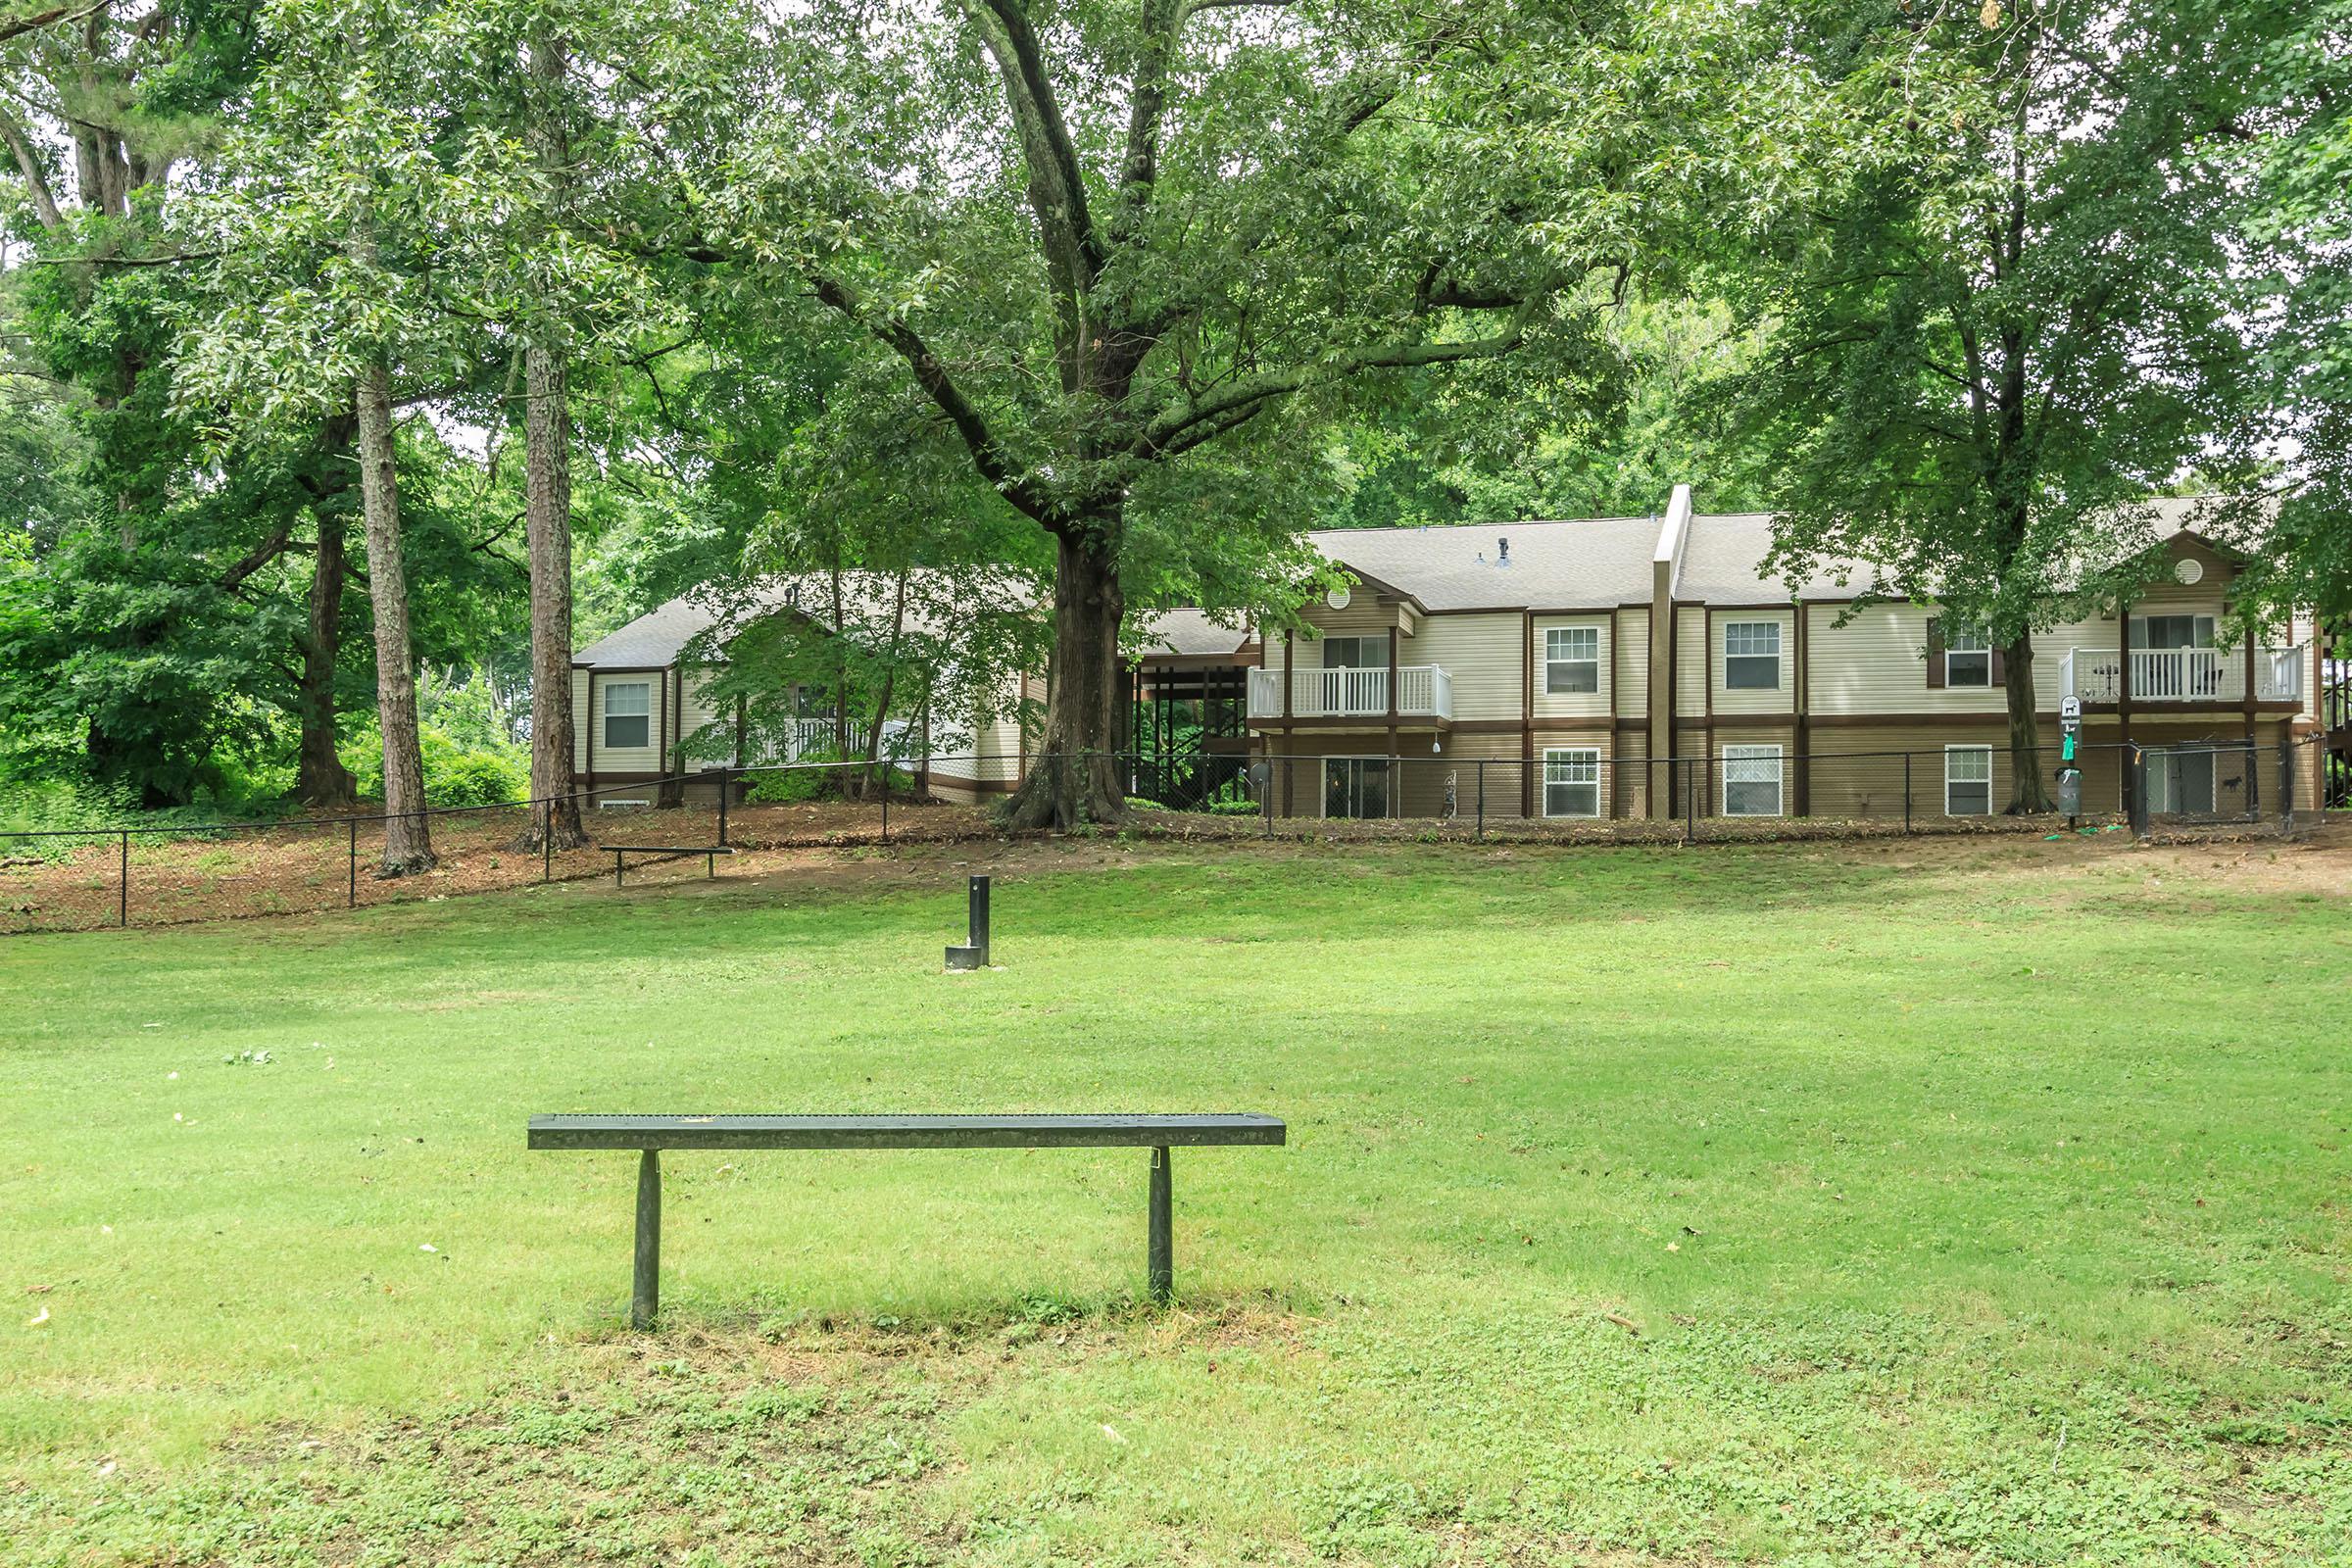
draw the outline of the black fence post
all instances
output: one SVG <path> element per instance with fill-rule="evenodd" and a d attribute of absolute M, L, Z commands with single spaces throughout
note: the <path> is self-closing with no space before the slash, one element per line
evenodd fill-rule
<path fill-rule="evenodd" d="M 357 829 L 357 816 L 347 818 L 348 836 L 347 876 L 347 908 L 356 907 Z M 543 831 L 543 844 L 547 837 Z"/>
<path fill-rule="evenodd" d="M 1903 830 L 1906 835 L 1912 834 L 1912 753 L 1906 751 L 1903 755 L 1904 787 L 1903 792 Z"/>
<path fill-rule="evenodd" d="M 120 835 L 120 870 L 118 923 L 120 927 L 127 927 L 127 902 L 129 882 L 129 833 L 125 831 Z"/>
<path fill-rule="evenodd" d="M 1691 759 L 1680 759 L 1684 770 L 1683 789 L 1686 810 L 1686 844 L 1695 843 L 1695 788 Z M 1670 776 L 1672 764 L 1670 760 Z"/>
<path fill-rule="evenodd" d="M 1484 785 L 1487 761 L 1483 759 L 1477 762 L 1477 775 L 1476 837 L 1483 842 L 1485 805 L 1485 792 Z"/>
<path fill-rule="evenodd" d="M 2294 826 L 2295 808 L 2294 743 L 2283 739 L 2278 744 L 2278 804 L 2282 830 L 2291 832 Z"/>
<path fill-rule="evenodd" d="M 2130 825 L 2136 838 L 2147 838 L 2150 830 L 2150 815 L 2148 804 L 2146 755 L 2144 749 L 2135 744 L 2131 746 L 2127 766 L 2130 795 Z"/>
<path fill-rule="evenodd" d="M 729 812 L 733 769 L 731 765 L 722 765 L 719 770 L 719 789 L 717 844 L 722 847 L 728 846 Z"/>

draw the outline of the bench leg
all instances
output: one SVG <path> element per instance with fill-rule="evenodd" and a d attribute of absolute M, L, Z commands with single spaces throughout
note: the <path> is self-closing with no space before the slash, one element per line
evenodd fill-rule
<path fill-rule="evenodd" d="M 1150 1204 L 1148 1253 L 1148 1291 L 1152 1302 L 1165 1305 L 1172 1296 L 1172 1239 L 1170 1149 L 1156 1146 L 1152 1152 L 1150 1178 Z"/>
<path fill-rule="evenodd" d="M 662 1200 L 659 1151 L 649 1149 L 642 1152 L 638 1183 L 631 1317 L 631 1328 L 643 1331 L 653 1328 L 659 1309 L 659 1278 Z"/>

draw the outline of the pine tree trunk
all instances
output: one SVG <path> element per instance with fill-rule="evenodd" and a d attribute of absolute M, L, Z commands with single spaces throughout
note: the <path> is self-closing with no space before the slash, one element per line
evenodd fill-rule
<path fill-rule="evenodd" d="M 572 625 L 571 491 L 568 464 L 568 373 L 563 348 L 543 325 L 524 348 L 526 480 L 525 514 L 529 576 L 532 708 L 530 796 L 540 804 L 519 845 L 526 850 L 568 850 L 587 842 L 575 788 L 571 655 Z M 543 90 L 531 107 L 528 132 L 560 199 L 568 182 L 569 142 L 556 89 L 568 68 L 562 42 L 534 34 L 529 47 L 529 71 Z"/>
<path fill-rule="evenodd" d="M 402 556 L 388 369 L 379 359 L 361 372 L 357 394 L 358 436 L 377 670 L 378 714 L 384 760 L 385 844 L 376 874 L 387 879 L 428 871 L 435 863 L 426 816 L 405 572 Z"/>
<path fill-rule="evenodd" d="M 2007 810 L 2014 814 L 2037 814 L 2053 809 L 2045 785 L 2039 745 L 2033 663 L 2034 654 L 2031 631 L 2022 631 L 2003 651 L 2013 790 Z"/>
<path fill-rule="evenodd" d="M 1116 823 L 1128 815 L 1111 746 L 1118 688 L 1118 644 L 1124 605 L 1116 567 L 1121 507 L 1114 502 L 1097 512 L 1090 524 L 1059 535 L 1054 591 L 1054 637 L 1045 729 L 1027 780 L 1010 799 L 1003 816 L 1007 827 L 1068 829 L 1087 822 Z"/>
<path fill-rule="evenodd" d="M 542 849 L 542 833 L 552 833 L 557 852 L 586 843 L 573 769 L 575 749 L 571 661 L 572 600 L 567 370 L 560 350 L 536 342 L 525 349 L 526 530 L 529 566 L 532 710 L 530 795 L 541 803 L 521 845 L 534 853 Z"/>
<path fill-rule="evenodd" d="M 297 698 L 300 723 L 296 799 L 313 808 L 338 808 L 351 806 L 356 801 L 356 781 L 337 756 L 338 729 L 335 685 L 340 654 L 342 603 L 346 565 L 347 520 L 339 506 L 326 501 L 314 507 L 318 521 L 315 572 L 310 594 L 308 627 L 302 646 L 302 668 Z"/>

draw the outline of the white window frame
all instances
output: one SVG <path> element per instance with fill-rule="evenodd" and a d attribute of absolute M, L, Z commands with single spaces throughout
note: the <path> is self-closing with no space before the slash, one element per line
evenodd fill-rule
<path fill-rule="evenodd" d="M 1602 815 L 1601 753 L 1598 747 L 1544 748 L 1542 755 L 1543 770 L 1543 815 L 1546 817 L 1577 818 L 1598 818 Z M 1590 787 L 1592 792 L 1592 808 L 1588 811 L 1553 809 L 1551 792 L 1555 785 L 1565 789 Z M 1590 777 L 1555 776 L 1555 769 L 1575 769 L 1581 771 L 1588 768 Z"/>
<path fill-rule="evenodd" d="M 1777 620 L 1726 621 L 1723 628 L 1724 685 L 1725 691 L 1777 691 L 1783 688 L 1782 668 L 1783 653 L 1782 623 Z M 1770 685 L 1736 684 L 1732 677 L 1734 660 L 1761 661 L 1767 658 L 1771 661 L 1773 673 Z M 1733 646 L 1735 634 L 1768 633 L 1771 646 L 1769 654 L 1749 648 L 1735 652 Z"/>
<path fill-rule="evenodd" d="M 1956 689 L 1990 689 L 1992 651 L 1988 636 L 1982 631 L 1970 628 L 1957 628 L 1947 632 L 1942 656 L 1944 662 L 1944 686 Z M 1978 678 L 1961 678 L 1953 660 L 1956 655 L 1964 660 L 1981 661 L 1981 665 L 1970 666 Z M 1974 646 L 1962 646 L 1963 642 Z"/>
<path fill-rule="evenodd" d="M 1944 815 L 1992 815 L 1993 748 L 1989 745 L 1961 744 L 1944 746 Z M 1984 807 L 1980 810 L 1960 810 L 1953 806 L 1952 789 L 1955 783 L 1966 785 L 1982 784 L 1984 790 Z M 1984 759 L 1984 779 L 1955 779 L 1952 770 L 1952 761 L 1955 754 L 1981 755 Z"/>
<path fill-rule="evenodd" d="M 640 681 L 611 681 L 600 683 L 599 690 L 603 701 L 599 733 L 603 751 L 644 750 L 652 747 L 652 683 L 651 679 Z M 611 726 L 614 717 L 642 719 L 645 725 L 644 738 L 633 743 L 621 743 L 613 741 Z M 614 711 L 612 702 L 615 695 L 624 692 L 638 693 L 644 706 L 640 711 Z"/>
<path fill-rule="evenodd" d="M 1545 627 L 1545 695 L 1578 695 L 1596 694 L 1600 691 L 1599 668 L 1601 639 L 1598 625 Z M 1579 665 L 1590 669 L 1590 684 L 1581 686 L 1561 683 Z M 1591 653 L 1585 654 L 1559 652 L 1574 640 L 1590 639 Z"/>
<path fill-rule="evenodd" d="M 1786 768 L 1784 748 L 1778 744 L 1742 744 L 1724 746 L 1719 755 L 1720 814 L 1727 816 L 1778 817 L 1786 815 Z M 1772 810 L 1734 810 L 1730 789 L 1734 784 L 1754 785 L 1768 782 L 1760 778 L 1734 778 L 1734 763 L 1757 763 L 1771 761 L 1774 804 Z"/>

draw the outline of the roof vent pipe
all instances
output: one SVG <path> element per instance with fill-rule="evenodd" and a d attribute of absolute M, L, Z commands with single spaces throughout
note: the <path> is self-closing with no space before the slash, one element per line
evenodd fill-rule
<path fill-rule="evenodd" d="M 1510 564 L 1508 553 L 1508 542 L 1507 537 L 1498 537 L 1498 555 L 1496 564 L 1497 567 L 1508 567 Z"/>

